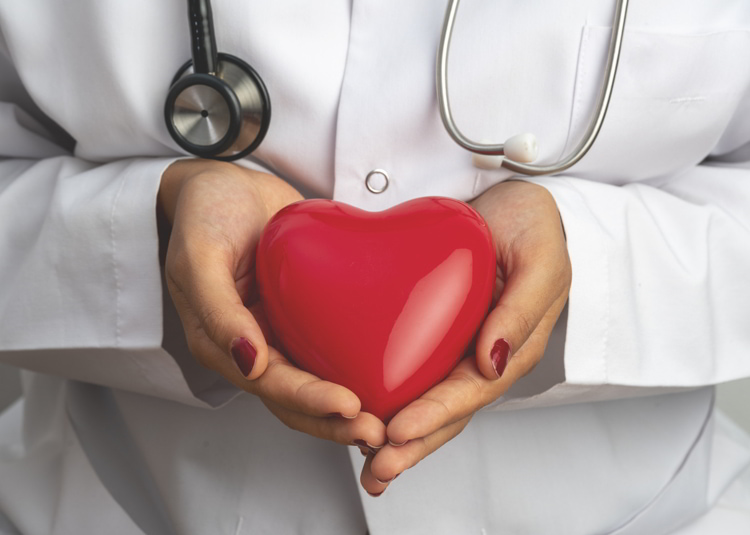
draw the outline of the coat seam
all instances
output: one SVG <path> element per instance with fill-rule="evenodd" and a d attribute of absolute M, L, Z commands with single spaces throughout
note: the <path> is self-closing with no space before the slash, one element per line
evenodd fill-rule
<path fill-rule="evenodd" d="M 120 303 L 122 290 L 120 276 L 116 256 L 117 252 L 115 226 L 115 219 L 117 204 L 124 188 L 127 176 L 123 175 L 117 192 L 113 201 L 110 217 L 111 260 L 115 285 L 115 347 L 121 347 L 121 316 Z"/>

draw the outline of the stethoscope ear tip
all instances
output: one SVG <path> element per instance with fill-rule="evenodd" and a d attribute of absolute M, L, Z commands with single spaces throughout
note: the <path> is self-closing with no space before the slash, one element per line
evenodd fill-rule
<path fill-rule="evenodd" d="M 506 141 L 504 148 L 506 158 L 521 163 L 530 163 L 536 160 L 538 156 L 538 144 L 536 136 L 530 132 L 513 136 Z"/>

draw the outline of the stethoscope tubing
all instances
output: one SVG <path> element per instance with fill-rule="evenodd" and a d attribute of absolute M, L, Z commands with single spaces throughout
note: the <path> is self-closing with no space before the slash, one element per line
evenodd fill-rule
<path fill-rule="evenodd" d="M 584 157 L 594 143 L 602 127 L 610 102 L 620 58 L 628 5 L 628 0 L 616 0 L 616 4 L 605 73 L 604 82 L 600 90 L 596 109 L 592 115 L 585 133 L 578 145 L 568 157 L 550 165 L 543 166 L 523 163 L 504 158 L 501 166 L 517 173 L 532 176 L 537 176 L 561 173 L 574 165 Z M 450 46 L 456 14 L 460 0 L 449 0 L 446 12 L 438 50 L 436 65 L 436 83 L 439 111 L 446 130 L 455 142 L 465 149 L 477 154 L 488 155 L 504 155 L 504 144 L 483 144 L 470 140 L 462 133 L 453 120 L 448 91 L 447 75 Z"/>

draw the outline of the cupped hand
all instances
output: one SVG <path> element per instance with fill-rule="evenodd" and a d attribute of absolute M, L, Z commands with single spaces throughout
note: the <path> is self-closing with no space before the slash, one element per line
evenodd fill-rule
<path fill-rule="evenodd" d="M 202 365 L 219 373 L 234 385 L 260 397 L 266 406 L 284 423 L 291 428 L 343 444 L 360 443 L 379 445 L 385 443 L 385 426 L 377 417 L 360 411 L 360 401 L 354 393 L 342 386 L 325 381 L 292 365 L 285 357 L 267 343 L 271 335 L 261 307 L 255 281 L 255 249 L 266 222 L 281 208 L 302 198 L 296 190 L 278 177 L 246 169 L 230 163 L 207 160 L 181 160 L 172 164 L 163 175 L 159 193 L 159 206 L 171 226 L 165 268 L 168 289 L 180 317 L 191 353 Z"/>
<path fill-rule="evenodd" d="M 497 275 L 493 300 L 496 304 L 480 328 L 476 341 L 475 354 L 464 358 L 447 378 L 396 414 L 387 426 L 388 444 L 375 454 L 369 453 L 359 480 L 370 495 L 381 495 L 393 478 L 414 465 L 460 433 L 469 422 L 475 412 L 503 395 L 514 382 L 532 370 L 542 357 L 550 334 L 567 300 L 571 282 L 571 268 L 563 229 L 555 201 L 545 188 L 526 182 L 508 181 L 496 185 L 471 203 L 489 224 L 495 244 L 497 260 Z"/>

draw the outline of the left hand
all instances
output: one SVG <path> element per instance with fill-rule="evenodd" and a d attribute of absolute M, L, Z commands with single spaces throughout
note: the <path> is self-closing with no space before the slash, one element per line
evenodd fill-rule
<path fill-rule="evenodd" d="M 567 300 L 571 282 L 571 266 L 559 213 L 553 197 L 542 186 L 520 181 L 506 181 L 495 186 L 470 203 L 486 220 L 491 230 L 496 249 L 497 273 L 493 302 L 497 303 L 481 327 L 476 342 L 476 356 L 465 357 L 447 378 L 400 411 L 387 425 L 388 444 L 374 454 L 369 453 L 360 477 L 361 484 L 368 493 L 377 496 L 385 490 L 391 480 L 435 451 L 462 431 L 476 411 L 503 395 L 514 382 L 532 370 L 542 357 L 550 334 Z"/>
<path fill-rule="evenodd" d="M 321 379 L 296 367 L 274 348 L 263 309 L 260 303 L 255 272 L 255 251 L 263 228 L 270 218 L 282 208 L 301 199 L 302 195 L 279 177 L 247 169 L 235 164 L 212 160 L 188 159 L 174 162 L 164 172 L 159 192 L 159 207 L 170 227 L 165 266 L 167 286 L 182 323 L 189 349 L 200 364 L 215 371 L 237 387 L 257 396 L 278 419 L 290 428 L 342 444 L 358 443 L 379 445 L 386 442 L 385 425 L 374 415 L 360 411 L 360 399 L 347 388 Z"/>

